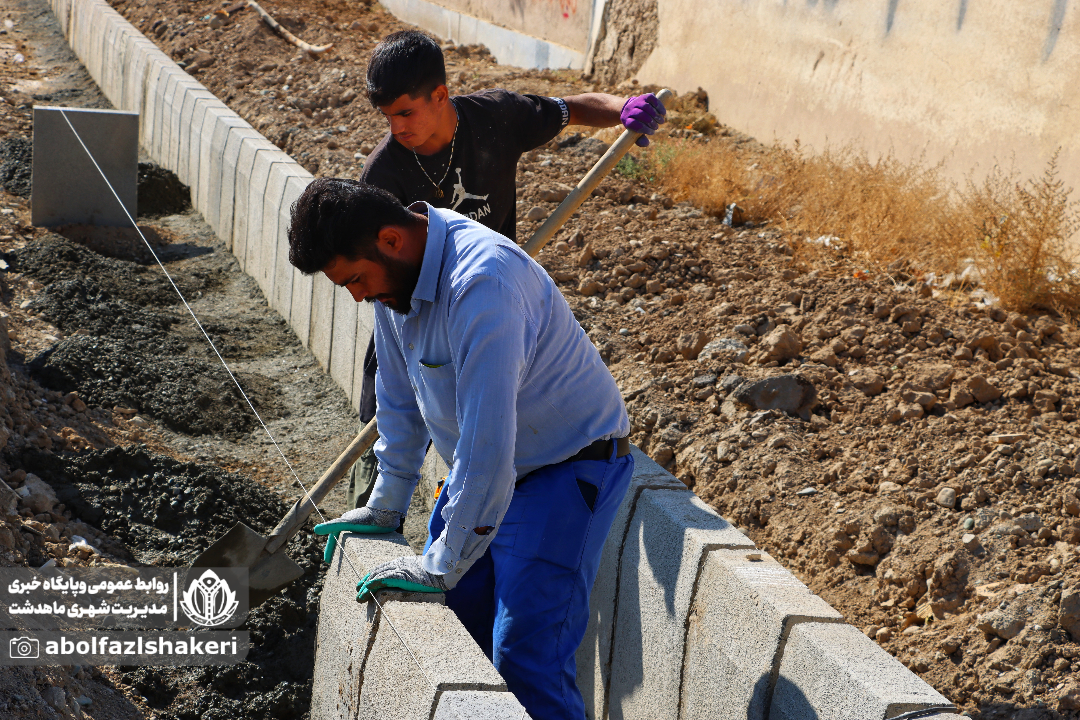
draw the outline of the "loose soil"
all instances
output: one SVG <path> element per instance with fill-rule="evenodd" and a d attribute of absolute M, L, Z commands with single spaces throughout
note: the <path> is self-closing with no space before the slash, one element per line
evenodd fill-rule
<path fill-rule="evenodd" d="M 865 273 L 835 244 L 810 259 L 795 259 L 799 239 L 772 227 L 728 226 L 698 209 L 663 198 L 629 162 L 608 179 L 540 257 L 620 383 L 632 417 L 632 439 L 886 649 L 974 718 L 1078 718 L 1080 705 L 1080 496 L 1077 410 L 1080 334 L 1071 319 L 1042 314 L 1019 315 L 925 286 L 907 267 L 892 268 L 888 278 Z M 296 492 L 262 454 L 256 432 L 230 441 L 218 432 L 194 437 L 172 431 L 153 398 L 130 391 L 147 429 L 133 424 L 133 407 L 90 406 L 80 413 L 64 402 L 68 385 L 46 390 L 24 363 L 48 351 L 77 368 L 76 352 L 61 353 L 62 342 L 144 343 L 148 358 L 181 343 L 176 358 L 199 360 L 200 347 L 152 281 L 138 302 L 101 282 L 61 276 L 65 254 L 56 236 L 28 227 L 25 201 L 7 194 L 2 203 L 15 212 L 0 216 L 0 249 L 14 268 L 45 242 L 56 248 L 57 269 L 0 274 L 12 345 L 5 423 L 9 454 L 29 446 L 57 452 L 145 443 L 149 452 L 236 472 L 288 498 Z M 203 83 L 315 174 L 354 176 L 386 127 L 360 95 L 366 55 L 381 36 L 404 26 L 377 6 L 309 0 L 266 8 L 293 32 L 311 43 L 335 42 L 335 51 L 317 60 L 298 52 L 242 9 L 216 30 L 204 18 L 219 6 L 173 0 L 152 5 L 118 1 L 115 6 Z M 315 474 L 354 431 L 352 414 L 339 394 L 301 350 L 244 349 L 240 339 L 236 368 L 268 378 L 281 415 L 271 426 L 287 451 Z M 209 254 L 182 253 L 169 262 L 188 283 L 204 282 L 208 265 L 221 269 L 219 285 L 202 285 L 196 311 L 226 326 L 272 317 L 251 281 L 240 276 L 197 217 L 169 215 L 147 224 Z M 615 133 L 584 137 L 574 127 L 561 140 L 527 155 L 519 166 L 519 208 L 519 236 L 527 237 L 554 207 L 559 190 L 582 176 Z M 178 675 L 159 699 L 140 673 L 111 672 L 70 682 L 122 689 L 123 706 L 102 690 L 89 711 L 95 717 L 181 716 L 218 686 L 222 697 L 244 685 Z M 525 71 L 495 65 L 481 48 L 447 48 L 453 93 L 495 86 L 549 95 L 604 89 L 629 92 L 564 73 Z M 70 84 L 73 65 L 55 44 L 38 58 L 28 38 L 18 40 L 29 61 L 1 91 L 14 110 L 0 116 L 4 134 L 29 138 L 28 83 L 40 77 Z M 710 133 L 703 93 L 679 97 L 676 133 L 693 141 L 754 147 L 753 141 L 722 125 Z M 71 523 L 75 515 L 62 507 L 56 516 L 15 518 L 10 563 L 68 555 L 32 531 L 32 523 Z M 770 407 L 746 383 L 786 375 L 802 378 L 789 413 Z M 48 16 L 28 0 L 1 0 L 21 33 Z M 109 266 L 126 288 L 145 260 L 119 253 L 128 265 Z M 137 314 L 130 335 L 114 336 L 106 319 Z M 230 696 L 199 712 L 255 712 Z M 29 690 L 17 690 L 16 711 L 42 705 Z M 20 468 L 6 460 L 0 475 L 18 482 Z M 267 717 L 296 717 L 302 710 L 264 710 Z M 78 316 L 61 307 L 66 298 L 78 299 Z M 43 671 L 28 683 L 60 682 Z"/>

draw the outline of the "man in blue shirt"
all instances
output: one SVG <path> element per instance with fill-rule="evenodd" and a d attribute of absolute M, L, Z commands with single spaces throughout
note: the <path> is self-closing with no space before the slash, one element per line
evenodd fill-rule
<path fill-rule="evenodd" d="M 589 597 L 604 541 L 633 474 L 628 417 L 616 383 L 548 274 L 511 240 L 455 212 L 416 202 L 407 209 L 391 194 L 357 181 L 317 178 L 294 205 L 290 230 L 290 261 L 304 273 L 321 272 L 360 301 L 375 302 L 375 329 L 379 475 L 367 505 L 319 528 L 324 533 L 351 530 L 375 532 L 394 530 L 408 509 L 429 438 L 451 470 L 429 524 L 430 535 L 424 555 L 401 558 L 376 568 L 364 579 L 358 600 L 384 587 L 446 592 L 447 601 L 534 719 L 582 720 L 585 711 L 575 680 L 574 655 L 587 625 Z"/>

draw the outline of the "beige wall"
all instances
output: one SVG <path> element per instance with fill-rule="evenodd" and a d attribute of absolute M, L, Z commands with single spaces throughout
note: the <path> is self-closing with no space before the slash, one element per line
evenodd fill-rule
<path fill-rule="evenodd" d="M 975 167 L 982 173 L 998 159 L 1007 162 L 1013 157 L 1024 174 L 1039 173 L 1056 147 L 1062 146 L 1061 173 L 1069 185 L 1080 187 L 1080 2 L 1074 0 L 783 0 L 659 0 L 658 45 L 637 75 L 644 82 L 666 85 L 683 92 L 701 86 L 709 92 L 711 110 L 723 122 L 765 141 L 798 139 L 815 147 L 854 141 L 876 153 L 893 147 L 902 158 L 925 152 L 928 160 L 946 159 L 949 174 L 960 178 Z"/>
<path fill-rule="evenodd" d="M 435 0 L 439 5 L 519 32 L 563 45 L 582 52 L 587 49 L 592 11 L 592 0 Z"/>

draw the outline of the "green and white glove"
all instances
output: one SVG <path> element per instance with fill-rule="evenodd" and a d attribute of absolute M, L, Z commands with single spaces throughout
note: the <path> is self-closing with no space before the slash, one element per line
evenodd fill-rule
<path fill-rule="evenodd" d="M 378 566 L 364 577 L 357 585 L 357 602 L 363 602 L 372 598 L 376 591 L 388 588 L 393 588 L 411 592 L 444 592 L 451 588 L 445 581 L 445 576 L 430 573 L 424 569 L 422 556 L 408 556 L 395 559 Z"/>
<path fill-rule="evenodd" d="M 401 512 L 364 507 L 348 511 L 338 518 L 324 523 L 317 524 L 312 531 L 317 535 L 327 535 L 328 539 L 324 553 L 324 561 L 330 564 L 336 547 L 337 537 L 340 532 L 351 532 L 367 534 L 383 534 L 396 530 L 399 526 L 403 517 Z"/>

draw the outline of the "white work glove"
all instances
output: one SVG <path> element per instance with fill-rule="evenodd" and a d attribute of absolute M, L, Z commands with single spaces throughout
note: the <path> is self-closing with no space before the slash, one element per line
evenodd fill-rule
<path fill-rule="evenodd" d="M 363 602 L 373 597 L 375 592 L 382 589 L 393 588 L 411 592 L 444 592 L 456 585 L 456 577 L 433 574 L 424 569 L 422 556 L 406 556 L 389 561 L 378 566 L 365 576 L 357 585 L 357 602 Z"/>
<path fill-rule="evenodd" d="M 366 507 L 349 510 L 338 518 L 324 523 L 317 524 L 312 531 L 317 535 L 329 535 L 324 553 L 324 561 L 330 563 L 332 559 L 336 545 L 338 533 L 343 532 L 352 532 L 368 534 L 383 534 L 396 530 L 400 525 L 404 516 L 401 512 Z"/>

